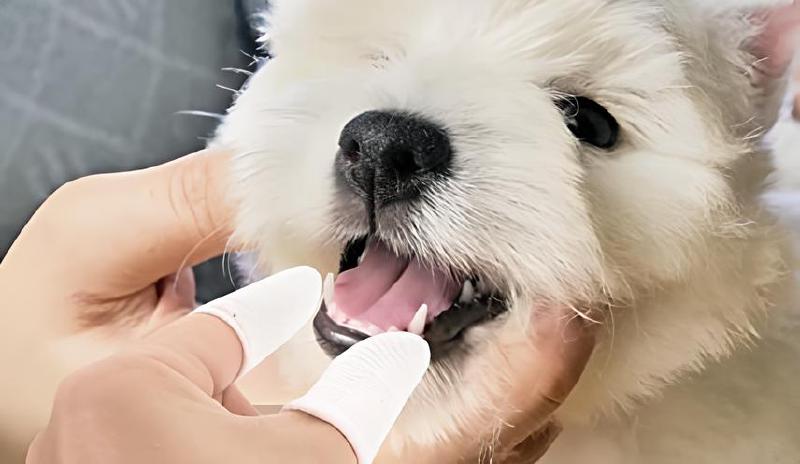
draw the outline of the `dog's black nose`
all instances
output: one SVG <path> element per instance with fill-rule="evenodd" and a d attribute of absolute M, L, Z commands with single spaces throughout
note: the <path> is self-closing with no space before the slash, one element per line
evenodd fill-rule
<path fill-rule="evenodd" d="M 342 131 L 339 142 L 340 149 L 337 155 L 336 166 L 338 175 L 345 185 L 376 208 L 398 201 L 409 200 L 417 196 L 427 187 L 447 175 L 453 154 L 450 140 L 445 129 L 424 118 L 406 113 L 389 111 L 369 111 L 358 116 L 349 122 Z"/>

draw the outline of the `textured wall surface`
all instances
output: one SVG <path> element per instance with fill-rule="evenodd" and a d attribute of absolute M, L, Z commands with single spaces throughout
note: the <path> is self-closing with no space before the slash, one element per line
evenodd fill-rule
<path fill-rule="evenodd" d="M 66 181 L 90 173 L 126 170 L 155 164 L 202 147 L 217 122 L 213 119 L 179 114 L 187 109 L 220 113 L 230 104 L 231 93 L 216 87 L 216 83 L 235 88 L 242 78 L 220 70 L 224 67 L 244 67 L 251 61 L 241 53 L 234 0 L 0 0 L 0 187 L 0 258 L 36 206 L 52 191 Z M 222 266 L 206 267 L 207 281 L 216 278 Z"/>

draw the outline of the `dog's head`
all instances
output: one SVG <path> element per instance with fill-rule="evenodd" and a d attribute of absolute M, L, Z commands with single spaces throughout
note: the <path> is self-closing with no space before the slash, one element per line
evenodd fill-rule
<path fill-rule="evenodd" d="M 419 332 L 430 341 L 436 362 L 419 401 L 438 401 L 448 420 L 424 427 L 430 433 L 454 426 L 493 394 L 505 373 L 492 371 L 491 346 L 522 331 L 535 307 L 568 306 L 608 323 L 609 329 L 579 392 L 582 413 L 649 393 L 681 372 L 727 352 L 734 338 L 749 331 L 751 312 L 763 305 L 764 287 L 773 281 L 778 260 L 760 226 L 755 198 L 766 169 L 756 146 L 772 114 L 766 111 L 770 82 L 759 82 L 751 49 L 756 29 L 741 12 L 713 13 L 683 1 L 531 0 L 285 0 L 271 5 L 267 41 L 274 58 L 252 78 L 221 129 L 219 142 L 235 149 L 240 201 L 239 232 L 273 269 L 307 263 L 339 274 L 327 284 L 325 304 L 314 324 L 322 346 L 333 356 L 362 338 L 392 329 Z M 457 386 L 476 372 L 468 387 Z"/>

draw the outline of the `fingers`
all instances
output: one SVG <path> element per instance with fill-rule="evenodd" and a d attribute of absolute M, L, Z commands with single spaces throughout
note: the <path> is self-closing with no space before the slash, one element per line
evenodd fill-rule
<path fill-rule="evenodd" d="M 499 436 L 499 443 L 502 448 L 507 449 L 515 448 L 528 438 L 532 431 L 538 430 L 549 421 L 552 415 L 566 399 L 578 382 L 594 349 L 596 324 L 586 321 L 567 308 L 550 311 L 542 311 L 534 321 L 535 333 L 533 352 L 529 346 L 518 346 L 508 355 L 512 361 L 530 359 L 534 356 L 537 361 L 535 370 L 528 379 L 515 379 L 515 385 L 525 387 L 510 391 L 509 403 L 513 409 L 507 420 L 513 427 L 504 427 Z"/>
<path fill-rule="evenodd" d="M 360 464 L 371 463 L 409 398 L 420 382 L 430 363 L 430 351 L 426 342 L 418 336 L 403 332 L 381 334 L 361 342 L 334 360 L 331 366 L 305 396 L 292 402 L 286 407 L 286 411 L 300 411 L 318 418 L 334 427 L 347 439 Z"/>
<path fill-rule="evenodd" d="M 174 274 L 167 277 L 160 282 L 160 296 L 158 304 L 145 325 L 140 329 L 141 337 L 151 333 L 159 328 L 163 327 L 190 312 L 195 307 L 196 291 L 194 276 L 191 268 L 186 268 L 178 274 Z"/>
<path fill-rule="evenodd" d="M 221 397 L 221 404 L 229 411 L 233 414 L 241 416 L 250 416 L 252 417 L 259 416 L 259 412 L 241 392 L 235 385 L 233 385 L 224 391 Z"/>
<path fill-rule="evenodd" d="M 224 322 L 234 330 L 242 347 L 243 358 L 239 375 L 244 375 L 293 337 L 302 327 L 308 323 L 319 308 L 321 299 L 322 283 L 321 277 L 316 270 L 306 267 L 301 267 L 288 270 L 256 283 L 197 309 L 194 313 L 212 315 Z"/>
<path fill-rule="evenodd" d="M 475 431 L 490 429 L 486 435 L 478 438 L 473 435 L 458 437 L 446 446 L 411 450 L 401 457 L 389 455 L 383 456 L 388 462 L 406 462 L 412 459 L 420 463 L 469 463 L 496 462 L 500 464 L 533 463 L 547 451 L 560 432 L 560 428 L 552 416 L 578 382 L 590 358 L 595 345 L 596 324 L 582 319 L 571 308 L 537 308 L 528 338 L 512 345 L 501 347 L 502 356 L 492 360 L 492 364 L 510 374 L 506 397 L 497 399 L 488 409 Z M 487 453 L 480 445 L 491 443 L 491 452 Z M 498 420 L 494 427 L 489 421 Z M 532 366 L 521 370 L 519 366 Z"/>
<path fill-rule="evenodd" d="M 199 308 L 192 314 L 152 334 L 140 349 L 176 370 L 210 396 L 218 396 L 228 389 L 239 376 L 258 364 L 267 356 L 284 344 L 307 323 L 318 309 L 322 284 L 319 272 L 309 268 L 294 268 L 251 285 Z"/>
<path fill-rule="evenodd" d="M 238 436 L 234 437 L 254 458 L 252 462 L 272 464 L 290 463 L 295 464 L 353 464 L 358 463 L 351 447 L 341 433 L 331 425 L 312 416 L 298 412 L 285 412 L 278 415 L 262 417 L 252 421 L 241 421 L 249 425 L 238 430 Z"/>
<path fill-rule="evenodd" d="M 133 172 L 92 176 L 67 184 L 46 201 L 28 225 L 17 245 L 22 246 L 28 238 L 32 244 L 27 250 L 53 266 L 52 272 L 58 274 L 56 281 L 65 288 L 80 289 L 109 298 L 123 296 L 152 283 L 182 267 L 189 267 L 223 252 L 231 231 L 232 207 L 227 203 L 228 173 L 228 154 L 221 152 L 206 151 L 193 154 L 164 165 Z"/>
<path fill-rule="evenodd" d="M 562 431 L 561 426 L 554 422 L 550 422 L 544 427 L 515 446 L 509 456 L 498 460 L 504 464 L 529 464 L 538 462 L 546 454 L 550 447 Z"/>
<path fill-rule="evenodd" d="M 185 267 L 176 274 L 173 274 L 167 277 L 164 282 L 164 287 L 162 290 L 162 302 L 167 296 L 173 302 L 172 307 L 189 308 L 194 309 L 196 302 L 196 284 L 192 267 Z"/>
<path fill-rule="evenodd" d="M 163 426 L 166 420 L 183 420 L 181 411 L 206 409 L 185 408 L 180 411 L 169 411 L 173 405 L 206 399 L 211 406 L 215 398 L 231 412 L 239 416 L 252 416 L 258 413 L 232 385 L 243 366 L 253 366 L 284 343 L 298 330 L 309 321 L 318 308 L 322 284 L 320 275 L 314 269 L 298 268 L 278 274 L 199 308 L 197 312 L 157 331 L 134 347 L 85 370 L 82 377 L 73 377 L 73 383 L 78 386 L 79 397 L 87 398 L 87 387 L 112 392 L 103 399 L 94 394 L 89 397 L 88 404 L 96 411 L 113 410 L 122 414 L 142 418 L 142 408 L 151 408 L 155 411 L 147 416 L 149 421 L 156 421 L 149 426 Z M 232 446 L 225 434 L 233 433 L 233 422 L 221 423 L 222 416 L 212 410 L 216 428 L 223 430 L 216 436 L 209 436 L 205 442 L 209 447 L 214 442 L 221 442 L 226 447 Z M 196 432 L 204 424 L 199 416 L 186 430 L 175 431 L 175 435 Z M 128 417 L 126 426 L 134 427 Z M 164 414 L 164 418 L 158 418 L 155 413 Z"/>

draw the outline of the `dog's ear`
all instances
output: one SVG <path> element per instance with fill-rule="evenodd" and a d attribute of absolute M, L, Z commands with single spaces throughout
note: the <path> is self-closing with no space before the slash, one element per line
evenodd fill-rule
<path fill-rule="evenodd" d="M 787 73 L 794 57 L 800 31 L 800 0 L 784 0 L 780 5 L 732 7 L 726 2 L 694 2 L 695 7 L 700 8 L 693 24 L 696 29 L 707 29 L 707 36 L 690 31 L 683 32 L 693 36 L 697 55 L 708 59 L 705 69 L 715 75 L 745 74 L 750 82 L 741 81 L 740 95 L 745 97 L 746 103 L 738 116 L 749 121 L 742 129 L 748 132 L 755 130 L 762 132 L 772 127 L 778 119 L 786 94 Z"/>
<path fill-rule="evenodd" d="M 782 78 L 787 71 L 800 44 L 800 3 L 796 0 L 789 4 L 765 8 L 757 9 L 749 13 L 750 20 L 756 28 L 756 35 L 751 43 L 751 52 L 757 59 L 755 67 L 757 71 L 756 78 L 765 79 Z"/>
<path fill-rule="evenodd" d="M 693 81 L 705 89 L 706 98 L 718 103 L 725 114 L 719 117 L 729 119 L 741 135 L 750 137 L 754 134 L 763 134 L 777 123 L 786 95 L 786 75 L 793 57 L 795 38 L 800 30 L 800 0 L 784 0 L 780 5 L 756 6 L 731 6 L 729 1 L 696 0 L 683 2 L 667 2 L 675 9 L 664 9 L 668 16 L 667 27 L 672 27 L 688 58 L 686 68 Z"/>
<path fill-rule="evenodd" d="M 753 8 L 745 12 L 745 18 L 753 28 L 754 32 L 749 39 L 744 42 L 745 50 L 753 59 L 753 64 L 749 70 L 752 84 L 761 96 L 761 101 L 758 105 L 763 127 L 771 127 L 777 120 L 780 108 L 785 98 L 787 74 L 800 44 L 800 1 L 794 0 L 791 3 L 767 7 Z"/>

